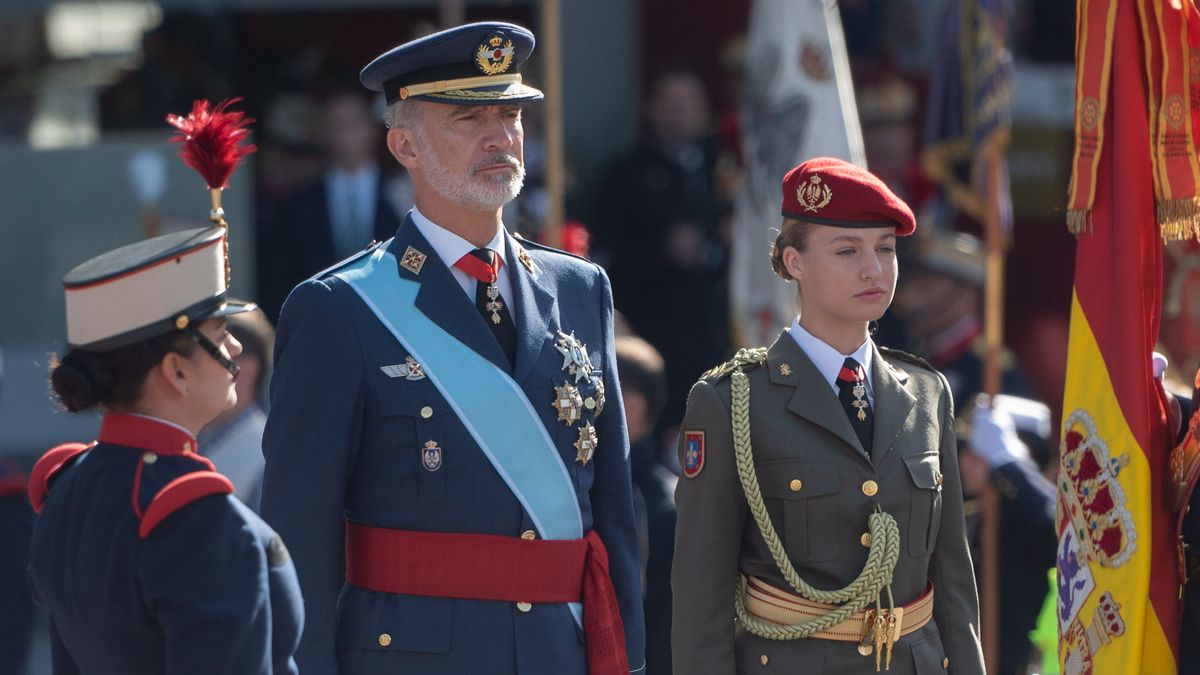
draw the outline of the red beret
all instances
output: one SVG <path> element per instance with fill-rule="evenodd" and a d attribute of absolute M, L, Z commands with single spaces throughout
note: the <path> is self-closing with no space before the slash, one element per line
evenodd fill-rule
<path fill-rule="evenodd" d="M 782 184 L 782 216 L 798 220 L 835 227 L 862 228 L 896 226 L 896 236 L 910 236 L 916 229 L 915 217 L 909 206 L 889 189 L 880 179 L 866 170 L 840 159 L 829 157 L 816 157 L 801 163 L 786 174 Z"/>

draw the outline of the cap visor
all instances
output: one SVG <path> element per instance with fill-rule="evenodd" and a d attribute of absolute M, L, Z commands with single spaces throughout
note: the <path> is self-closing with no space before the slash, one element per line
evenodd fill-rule
<path fill-rule="evenodd" d="M 522 83 L 515 83 L 507 85 L 479 87 L 467 89 L 461 89 L 413 96 L 408 100 L 421 100 L 446 104 L 459 105 L 492 105 L 541 100 L 545 97 L 542 91 Z"/>
<path fill-rule="evenodd" d="M 193 321 L 200 321 L 254 311 L 258 308 L 257 304 L 253 302 L 242 302 L 233 301 L 223 303 L 213 310 L 192 318 Z"/>

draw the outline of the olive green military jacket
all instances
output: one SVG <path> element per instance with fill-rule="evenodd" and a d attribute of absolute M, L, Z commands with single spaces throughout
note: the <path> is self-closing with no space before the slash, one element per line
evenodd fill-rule
<path fill-rule="evenodd" d="M 934 620 L 921 629 L 900 639 L 893 648 L 891 673 L 982 673 L 977 593 L 966 540 L 951 396 L 943 377 L 913 356 L 872 348 L 874 430 L 872 455 L 865 453 L 834 391 L 786 330 L 769 349 L 765 363 L 745 367 L 750 385 L 751 450 L 768 513 L 799 576 L 818 589 L 833 590 L 846 586 L 861 572 L 867 557 L 867 520 L 877 504 L 897 519 L 901 544 L 892 586 L 896 606 L 916 601 L 931 580 L 935 589 Z M 752 516 L 736 472 L 730 420 L 730 381 L 727 376 L 699 381 L 691 391 L 680 435 L 681 464 L 686 465 L 683 440 L 703 432 L 703 466 L 693 477 L 680 477 L 676 492 L 678 523 L 672 582 L 674 601 L 672 639 L 674 672 L 689 675 L 752 673 L 874 673 L 875 656 L 860 656 L 855 643 L 812 638 L 784 641 L 765 640 L 735 626 L 734 594 L 737 572 L 758 577 L 781 589 L 791 590 L 774 562 Z"/>

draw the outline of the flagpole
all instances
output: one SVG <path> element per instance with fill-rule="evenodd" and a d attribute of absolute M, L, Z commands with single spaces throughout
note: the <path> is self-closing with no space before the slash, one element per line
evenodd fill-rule
<path fill-rule="evenodd" d="M 1000 223 L 1000 207 L 1004 146 L 1003 142 L 993 142 L 988 149 L 987 165 L 988 169 L 987 204 L 985 219 L 986 265 L 984 309 L 984 321 L 986 353 L 984 368 L 984 390 L 991 398 L 1002 392 L 1002 374 L 1005 236 Z M 1000 599 L 999 557 L 1000 545 L 1000 505 L 998 491 L 989 482 L 983 491 L 982 594 L 982 636 L 985 664 L 988 672 L 997 672 L 999 665 Z"/>
<path fill-rule="evenodd" d="M 563 94 L 562 76 L 561 15 L 559 0 L 541 0 L 541 37 L 539 45 L 542 56 L 545 96 L 544 111 L 545 159 L 545 187 L 547 195 L 547 209 L 542 236 L 543 242 L 552 247 L 562 247 L 562 224 L 564 220 L 565 181 Z"/>

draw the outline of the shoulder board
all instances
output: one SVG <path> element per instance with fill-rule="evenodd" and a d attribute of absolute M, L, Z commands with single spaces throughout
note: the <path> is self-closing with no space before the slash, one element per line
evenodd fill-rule
<path fill-rule="evenodd" d="M 310 277 L 308 280 L 313 280 L 320 279 L 329 275 L 373 252 L 380 247 L 385 247 L 391 243 L 392 238 L 382 242 L 374 241 L 364 249 L 334 264 Z"/>
<path fill-rule="evenodd" d="M 595 266 L 594 262 L 582 256 L 530 240 L 524 238 L 517 233 L 513 233 L 513 237 L 517 240 L 518 245 L 527 249 L 551 253 L 577 259 Z"/>
<path fill-rule="evenodd" d="M 945 391 L 951 398 L 951 404 L 953 404 L 953 398 L 952 389 L 944 374 L 933 366 L 924 358 L 899 350 L 877 346 L 881 354 L 887 357 L 913 365 L 915 365 L 935 376 Z"/>
<path fill-rule="evenodd" d="M 906 362 L 920 367 L 923 369 L 938 373 L 936 368 L 923 358 L 907 352 L 887 347 L 877 346 L 881 354 L 891 358 Z"/>
<path fill-rule="evenodd" d="M 58 474 L 74 462 L 77 458 L 94 445 L 81 443 L 66 443 L 55 447 L 45 453 L 34 466 L 29 479 L 29 498 L 35 512 L 40 512 L 44 504 L 50 485 Z"/>
<path fill-rule="evenodd" d="M 139 538 L 146 539 L 157 525 L 173 513 L 185 506 L 203 497 L 216 494 L 233 494 L 234 488 L 228 478 L 214 471 L 196 471 L 174 479 L 155 494 L 142 516 L 139 528 Z"/>
<path fill-rule="evenodd" d="M 768 350 L 765 346 L 756 348 L 744 348 L 739 350 L 733 358 L 707 371 L 701 375 L 701 379 L 709 379 L 718 380 L 736 370 L 749 366 L 755 366 L 766 361 Z"/>

